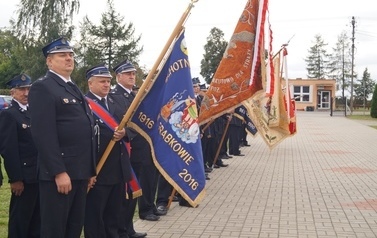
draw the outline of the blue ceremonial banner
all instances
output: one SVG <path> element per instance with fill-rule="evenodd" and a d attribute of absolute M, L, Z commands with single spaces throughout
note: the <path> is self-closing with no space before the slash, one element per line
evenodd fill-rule
<path fill-rule="evenodd" d="M 246 123 L 246 128 L 245 126 L 246 131 L 254 136 L 256 135 L 258 131 L 256 127 L 252 121 L 246 108 L 243 104 L 235 109 L 235 114 L 238 114 L 242 120 Z"/>
<path fill-rule="evenodd" d="M 184 36 L 184 32 L 182 32 L 174 44 L 170 54 L 166 60 L 164 66 L 160 69 L 156 78 L 152 85 L 147 85 L 148 91 L 133 115 L 128 125 L 136 130 L 140 133 L 148 140 L 151 145 L 154 162 L 156 166 L 169 183 L 194 207 L 198 205 L 205 195 L 205 177 L 198 119 L 198 112 L 191 77 L 190 68 Z"/>

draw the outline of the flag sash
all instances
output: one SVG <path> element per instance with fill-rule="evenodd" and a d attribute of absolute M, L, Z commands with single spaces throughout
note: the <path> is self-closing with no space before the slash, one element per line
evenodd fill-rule
<path fill-rule="evenodd" d="M 106 109 L 105 109 L 99 104 L 90 98 L 86 97 L 87 100 L 90 107 L 95 115 L 102 120 L 107 127 L 111 130 L 114 131 L 117 126 L 118 128 L 118 124 L 116 121 L 109 113 Z M 134 198 L 138 197 L 142 195 L 142 190 L 134 172 L 131 166 L 131 177 L 132 175 L 131 181 L 127 182 L 126 187 L 128 191 L 126 195 L 127 197 L 128 193 L 132 193 L 132 198 Z M 123 145 L 125 146 L 129 156 L 131 152 L 130 147 L 130 143 L 123 141 Z"/>
<path fill-rule="evenodd" d="M 244 104 L 244 103 L 241 104 L 244 106 L 240 107 L 237 107 L 233 115 L 237 117 L 243 121 L 244 124 L 245 122 L 245 130 L 253 136 L 255 136 L 256 135 L 258 131 L 255 125 L 251 119 L 248 111 Z"/>

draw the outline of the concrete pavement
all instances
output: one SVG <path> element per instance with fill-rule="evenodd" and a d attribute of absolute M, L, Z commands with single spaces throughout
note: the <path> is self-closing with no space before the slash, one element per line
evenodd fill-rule
<path fill-rule="evenodd" d="M 260 238 L 275 237 L 319 237 L 323 238 L 344 237 L 377 237 L 377 130 L 362 123 L 339 116 L 330 117 L 329 112 L 297 112 L 297 134 L 286 139 L 270 151 L 260 136 L 248 138 L 251 147 L 242 147 L 241 150 L 246 156 L 223 160 L 230 165 L 225 168 L 214 169 L 206 186 L 206 196 L 198 208 L 182 207 L 173 202 L 167 215 L 156 222 L 136 220 L 134 225 L 137 231 L 148 233 L 148 238 L 189 238 L 256 237 Z"/>

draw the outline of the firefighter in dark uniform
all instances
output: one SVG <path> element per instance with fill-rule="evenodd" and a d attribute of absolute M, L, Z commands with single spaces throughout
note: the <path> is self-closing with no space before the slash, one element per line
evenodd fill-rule
<path fill-rule="evenodd" d="M 6 83 L 11 89 L 11 94 L 13 98 L 11 106 L 0 113 L 0 153 L 4 160 L 4 166 L 9 178 L 11 193 L 11 197 L 9 211 L 8 234 L 9 238 L 35 238 L 40 237 L 40 220 L 39 197 L 39 192 L 37 176 L 37 150 L 33 141 L 30 128 L 30 118 L 28 108 L 28 95 L 31 84 L 31 80 L 29 76 L 21 73 Z"/>
<path fill-rule="evenodd" d="M 123 219 L 120 230 L 120 237 L 127 237 L 125 233 L 131 238 L 144 237 L 148 234 L 136 232 L 133 225 L 133 218 L 137 202 L 138 200 L 139 210 L 139 218 L 151 221 L 156 221 L 160 218 L 154 203 L 157 183 L 157 170 L 152 160 L 151 149 L 149 144 L 144 137 L 134 131 L 132 136 L 130 136 L 131 152 L 131 164 L 137 178 L 138 178 L 142 192 L 142 196 L 137 199 L 132 199 L 124 200 L 123 209 Z M 117 84 L 111 93 L 121 95 L 127 100 L 130 106 L 136 96 L 133 90 L 133 86 L 135 85 L 136 77 L 136 69 L 130 61 L 124 60 L 116 65 L 113 69 L 116 74 Z"/>
<path fill-rule="evenodd" d="M 91 186 L 96 173 L 95 168 L 94 122 L 92 113 L 82 93 L 72 81 L 70 76 L 74 68 L 74 52 L 68 41 L 62 37 L 45 46 L 42 50 L 46 59 L 46 63 L 49 69 L 44 77 L 34 82 L 31 87 L 29 95 L 29 103 L 31 115 L 31 132 L 38 151 L 38 173 L 40 194 L 41 228 L 41 237 L 47 238 L 80 238 L 84 221 L 86 197 L 88 186 Z"/>
<path fill-rule="evenodd" d="M 97 162 L 100 160 L 108 145 L 111 140 L 116 141 L 105 162 L 99 171 L 97 176 L 95 185 L 89 190 L 87 198 L 84 228 L 84 234 L 86 238 L 101 237 L 113 238 L 118 237 L 119 223 L 119 218 L 121 214 L 120 208 L 125 196 L 125 183 L 131 180 L 131 166 L 128 152 L 125 144 L 126 136 L 125 129 L 117 131 L 113 128 L 109 127 L 109 118 L 113 118 L 117 124 L 122 120 L 127 108 L 126 102 L 122 96 L 118 95 L 109 94 L 110 89 L 111 75 L 108 69 L 103 63 L 87 70 L 86 77 L 88 81 L 89 91 L 85 96 L 102 106 L 102 112 L 107 112 L 108 116 L 101 116 L 97 111 L 93 109 L 96 124 Z"/>

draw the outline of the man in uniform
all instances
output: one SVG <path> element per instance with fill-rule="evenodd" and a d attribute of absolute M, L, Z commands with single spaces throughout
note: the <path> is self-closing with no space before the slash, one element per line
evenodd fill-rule
<path fill-rule="evenodd" d="M 92 113 L 82 93 L 72 81 L 70 76 L 74 68 L 74 52 L 66 38 L 62 37 L 46 45 L 42 50 L 45 57 L 48 70 L 45 76 L 32 84 L 29 95 L 29 101 L 31 116 L 31 132 L 38 151 L 38 169 L 40 196 L 41 226 L 41 237 L 48 238 L 80 238 L 84 221 L 86 197 L 88 186 L 91 186 L 91 178 L 95 176 L 94 139 L 94 122 Z"/>
<path fill-rule="evenodd" d="M 123 201 L 123 219 L 120 230 L 120 235 L 127 233 L 129 237 L 133 238 L 140 237 L 144 237 L 148 234 L 136 232 L 133 225 L 133 218 L 137 202 L 139 203 L 139 215 L 141 219 L 152 221 L 157 221 L 161 217 L 159 217 L 154 204 L 157 182 L 157 170 L 152 160 L 151 151 L 149 144 L 142 136 L 134 131 L 134 135 L 130 138 L 131 150 L 131 164 L 136 176 L 139 180 L 143 195 L 138 199 L 128 199 Z M 133 91 L 136 79 L 136 69 L 130 61 L 126 60 L 121 62 L 113 68 L 116 74 L 117 83 L 112 93 L 115 94 L 120 95 L 126 99 L 130 106 L 136 95 Z"/>
<path fill-rule="evenodd" d="M 8 109 L 3 110 L 0 114 L 0 153 L 4 160 L 5 169 L 9 178 L 11 193 L 11 197 L 9 211 L 8 234 L 8 238 L 36 238 L 40 237 L 40 222 L 39 199 L 39 192 L 37 176 L 37 150 L 33 141 L 30 128 L 30 120 L 28 108 L 28 96 L 31 83 L 31 78 L 25 74 L 20 74 L 7 82 L 7 86 L 11 88 L 10 92 L 13 98 L 11 105 Z"/>
<path fill-rule="evenodd" d="M 111 75 L 107 67 L 103 64 L 99 64 L 87 70 L 86 77 L 88 81 L 89 91 L 86 95 L 93 111 L 96 123 L 97 163 L 98 163 L 112 139 L 115 143 L 101 168 L 97 169 L 98 173 L 95 185 L 89 191 L 87 198 L 84 229 L 85 238 L 103 237 L 112 238 L 118 238 L 119 222 L 119 218 L 121 215 L 121 207 L 126 195 L 125 188 L 126 183 L 131 180 L 131 166 L 129 156 L 125 142 L 125 129 L 117 130 L 113 125 L 117 126 L 122 119 L 126 111 L 127 107 L 126 102 L 122 96 L 118 95 L 109 94 L 110 89 Z"/>

